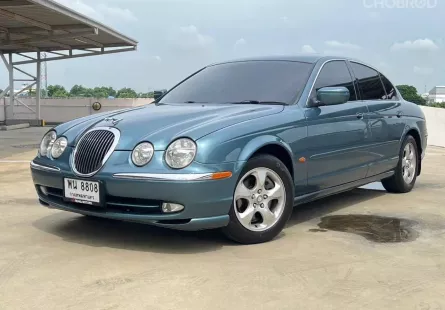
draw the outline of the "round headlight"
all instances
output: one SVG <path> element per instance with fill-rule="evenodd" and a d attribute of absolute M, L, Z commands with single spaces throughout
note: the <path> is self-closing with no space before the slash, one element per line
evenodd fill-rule
<path fill-rule="evenodd" d="M 43 138 L 41 142 L 39 151 L 41 156 L 48 156 L 51 149 L 56 139 L 56 132 L 54 131 L 49 131 Z"/>
<path fill-rule="evenodd" d="M 152 144 L 147 142 L 143 142 L 143 143 L 138 144 L 134 149 L 132 153 L 132 162 L 137 166 L 143 166 L 147 164 L 152 158 L 154 153 L 154 149 Z"/>
<path fill-rule="evenodd" d="M 194 159 L 196 155 L 196 150 L 197 148 L 195 142 L 186 138 L 182 138 L 177 140 L 170 144 L 166 151 L 165 158 L 167 165 L 175 169 L 179 169 L 187 167 Z"/>
<path fill-rule="evenodd" d="M 68 142 L 66 138 L 64 137 L 59 137 L 54 143 L 51 150 L 51 156 L 55 159 L 59 158 L 62 155 L 68 144 Z"/>

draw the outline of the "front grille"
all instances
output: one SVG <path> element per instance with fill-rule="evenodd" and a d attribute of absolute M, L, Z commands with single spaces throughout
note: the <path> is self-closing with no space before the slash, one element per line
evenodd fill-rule
<path fill-rule="evenodd" d="M 116 144 L 119 138 L 119 131 L 113 128 L 108 129 L 94 129 L 86 133 L 79 141 L 74 152 L 73 161 L 73 169 L 76 174 L 84 176 L 89 176 L 100 170 L 103 165 L 113 151 Z"/>

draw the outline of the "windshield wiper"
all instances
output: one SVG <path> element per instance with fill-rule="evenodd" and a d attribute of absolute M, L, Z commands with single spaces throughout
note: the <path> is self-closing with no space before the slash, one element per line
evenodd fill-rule
<path fill-rule="evenodd" d="M 235 104 L 259 104 L 276 105 L 286 105 L 286 103 L 285 102 L 275 101 L 268 101 L 250 100 L 243 100 L 245 101 L 234 102 L 230 102 L 228 103 Z"/>

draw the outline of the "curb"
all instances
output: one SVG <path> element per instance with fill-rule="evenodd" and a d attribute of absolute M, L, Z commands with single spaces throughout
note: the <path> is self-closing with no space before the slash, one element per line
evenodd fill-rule
<path fill-rule="evenodd" d="M 6 125 L 4 125 L 0 126 L 0 130 L 3 131 L 7 131 L 11 130 L 27 128 L 31 126 L 30 125 L 29 123 L 21 123 L 23 124 Z"/>

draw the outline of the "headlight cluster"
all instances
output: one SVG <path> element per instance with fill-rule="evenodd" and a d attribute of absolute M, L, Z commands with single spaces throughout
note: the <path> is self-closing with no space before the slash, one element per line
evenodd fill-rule
<path fill-rule="evenodd" d="M 191 140 L 186 138 L 182 138 L 177 140 L 170 144 L 166 151 L 165 156 L 165 160 L 168 166 L 175 169 L 179 169 L 187 167 L 194 159 L 196 154 L 196 144 Z"/>
<path fill-rule="evenodd" d="M 40 145 L 39 152 L 41 156 L 51 157 L 55 159 L 59 158 L 62 155 L 68 144 L 67 139 L 64 137 L 59 137 L 57 140 L 57 135 L 55 131 L 49 131 L 43 138 Z"/>
<path fill-rule="evenodd" d="M 194 159 L 196 155 L 196 146 L 195 142 L 190 139 L 186 138 L 182 138 L 177 140 L 170 144 L 165 153 L 165 161 L 170 168 L 177 169 L 181 169 L 186 167 L 191 164 Z M 139 167 L 143 166 L 150 162 L 153 156 L 154 152 L 154 148 L 152 144 L 148 142 L 142 142 L 135 147 L 132 153 L 131 158 L 133 164 Z"/>
<path fill-rule="evenodd" d="M 44 136 L 41 142 L 39 151 L 41 156 L 47 156 L 49 153 L 56 138 L 56 134 L 54 131 L 50 131 Z"/>
<path fill-rule="evenodd" d="M 132 160 L 135 165 L 140 167 L 146 165 L 151 160 L 154 153 L 154 149 L 152 144 L 147 142 L 142 142 L 135 147 L 132 153 Z"/>
<path fill-rule="evenodd" d="M 68 144 L 68 142 L 66 138 L 64 137 L 59 137 L 54 143 L 51 150 L 51 156 L 56 159 L 58 158 L 62 155 Z"/>

